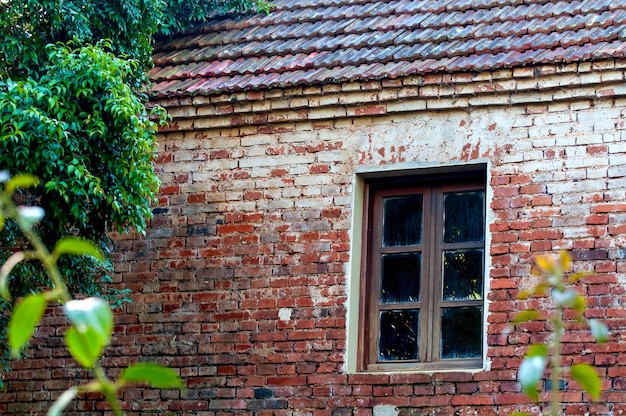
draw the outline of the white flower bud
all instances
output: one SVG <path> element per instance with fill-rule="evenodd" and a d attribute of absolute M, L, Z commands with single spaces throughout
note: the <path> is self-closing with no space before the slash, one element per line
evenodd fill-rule
<path fill-rule="evenodd" d="M 42 207 L 34 206 L 20 206 L 18 208 L 20 219 L 22 224 L 30 228 L 37 223 L 43 219 L 45 212 Z"/>

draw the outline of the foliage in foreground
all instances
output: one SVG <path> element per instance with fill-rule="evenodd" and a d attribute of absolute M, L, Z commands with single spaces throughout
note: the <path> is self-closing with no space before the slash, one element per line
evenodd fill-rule
<path fill-rule="evenodd" d="M 113 326 L 113 315 L 109 303 L 98 297 L 91 297 L 75 300 L 71 296 L 57 265 L 62 256 L 88 256 L 99 262 L 104 261 L 104 256 L 98 248 L 87 240 L 74 237 L 66 237 L 57 242 L 51 253 L 32 229 L 44 216 L 45 212 L 40 206 L 16 206 L 11 199 L 18 188 L 35 186 L 39 181 L 33 176 L 24 175 L 9 179 L 8 174 L 0 170 L 0 183 L 5 183 L 0 196 L 0 230 L 8 219 L 14 221 L 31 245 L 30 250 L 14 252 L 0 269 L 0 293 L 4 299 L 10 299 L 9 276 L 12 268 L 21 263 L 35 260 L 40 262 L 51 279 L 52 287 L 45 291 L 24 296 L 17 303 L 11 315 L 8 325 L 8 339 L 13 357 L 18 357 L 32 336 L 48 305 L 57 303 L 61 304 L 70 324 L 65 334 L 65 343 L 70 354 L 83 368 L 93 370 L 94 379 L 87 383 L 69 388 L 56 401 L 47 412 L 49 416 L 60 415 L 67 405 L 80 393 L 95 392 L 102 393 L 117 416 L 123 413 L 117 398 L 119 390 L 131 383 L 145 383 L 157 388 L 182 388 L 182 379 L 171 369 L 150 363 L 142 363 L 132 364 L 123 370 L 117 382 L 110 380 L 98 362 L 105 348 L 109 343 Z"/>
<path fill-rule="evenodd" d="M 151 164 L 156 145 L 155 136 L 158 124 L 166 120 L 163 110 L 148 112 L 145 107 L 147 84 L 146 70 L 150 68 L 154 36 L 168 34 L 204 20 L 214 11 L 240 13 L 268 8 L 263 0 L 105 0 L 96 2 L 80 0 L 0 0 L 0 170 L 34 175 L 42 181 L 38 186 L 16 191 L 14 198 L 22 205 L 37 205 L 45 209 L 46 217 L 32 229 L 47 247 L 66 237 L 78 237 L 92 241 L 106 256 L 102 263 L 88 256 L 61 257 L 57 265 L 70 293 L 99 296 L 118 304 L 127 300 L 126 292 L 107 287 L 111 265 L 107 255 L 110 245 L 107 233 L 113 230 L 143 232 L 160 184 Z M 37 263 L 20 263 L 13 269 L 10 290 L 13 298 L 36 292 L 51 285 L 50 278 Z M 9 218 L 0 232 L 0 264 L 9 259 L 15 250 L 31 250 L 31 245 L 14 220 Z M 7 313 L 12 301 L 2 300 L 0 304 L 0 366 L 6 370 L 9 357 L 6 343 Z"/>
<path fill-rule="evenodd" d="M 552 416 L 559 416 L 561 409 L 561 377 L 565 374 L 577 382 L 589 395 L 594 400 L 598 400 L 601 392 L 601 383 L 596 371 L 590 364 L 579 363 L 563 368 L 561 364 L 561 340 L 569 322 L 565 318 L 565 311 L 573 311 L 574 323 L 587 325 L 596 342 L 603 343 L 608 339 L 609 333 L 607 327 L 598 320 L 585 318 L 586 301 L 584 297 L 578 293 L 574 285 L 587 274 L 583 272 L 567 274 L 571 267 L 571 257 L 563 250 L 557 260 L 550 256 L 541 256 L 536 259 L 536 265 L 532 273 L 539 278 L 539 282 L 530 290 L 521 292 L 517 298 L 524 300 L 534 297 L 542 298 L 549 296 L 554 306 L 546 320 L 551 326 L 552 334 L 544 343 L 530 346 L 518 370 L 518 380 L 525 394 L 536 402 L 539 400 L 539 387 L 548 366 L 551 373 L 551 397 L 549 409 L 545 414 Z M 514 320 L 515 324 L 536 320 L 545 320 L 545 315 L 535 309 L 528 309 L 519 313 Z M 528 413 L 518 412 L 512 416 L 524 416 Z"/>
<path fill-rule="evenodd" d="M 14 196 L 21 204 L 41 206 L 48 215 L 34 229 L 47 247 L 65 236 L 79 236 L 94 242 L 106 253 L 109 242 L 107 232 L 115 228 L 119 231 L 144 229 L 159 187 L 159 181 L 150 162 L 156 146 L 155 137 L 157 125 L 150 117 L 140 97 L 132 91 L 128 81 L 135 69 L 135 63 L 115 57 L 108 49 L 107 41 L 97 45 L 75 49 L 60 45 L 48 45 L 43 75 L 37 80 L 30 78 L 0 82 L 0 167 L 22 174 L 26 172 L 42 179 L 38 186 L 17 192 Z M 102 293 L 102 282 L 109 282 L 110 261 L 96 262 L 90 257 L 65 257 L 59 260 L 58 266 L 72 294 L 103 295 L 109 299 L 123 300 L 126 292 L 110 290 Z M 49 278 L 38 264 L 19 264 L 13 271 L 15 278 L 11 291 L 14 298 L 50 285 Z M 9 219 L 0 234 L 0 262 L 6 261 L 16 248 L 27 249 L 31 244 L 13 220 Z M 7 314 L 0 314 L 0 325 L 6 329 Z M 164 121 L 164 115 L 156 113 L 156 117 Z"/>

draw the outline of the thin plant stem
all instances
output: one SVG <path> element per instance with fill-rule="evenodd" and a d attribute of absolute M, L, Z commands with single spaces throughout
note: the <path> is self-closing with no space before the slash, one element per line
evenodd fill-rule
<path fill-rule="evenodd" d="M 117 388 L 109 381 L 104 372 L 101 366 L 97 365 L 95 369 L 94 368 L 95 375 L 98 380 L 101 384 L 103 393 L 113 411 L 116 416 L 122 416 L 123 412 L 121 408 L 117 399 Z"/>
<path fill-rule="evenodd" d="M 55 289 L 52 293 L 63 303 L 69 302 L 72 299 L 66 284 L 60 273 L 56 264 L 56 259 L 51 255 L 49 251 L 31 227 L 26 226 L 19 218 L 19 211 L 9 196 L 2 195 L 1 205 L 10 218 L 14 219 L 20 230 L 24 235 L 33 247 L 36 258 L 40 260 L 49 276 Z"/>
<path fill-rule="evenodd" d="M 560 355 L 561 342 L 563 330 L 563 312 L 562 308 L 557 306 L 557 310 L 555 318 L 553 319 L 554 331 L 554 336 L 552 344 L 553 350 L 551 360 L 552 368 L 551 405 L 550 416 L 559 416 L 561 404 L 560 397 L 560 387 L 561 367 L 560 362 L 561 360 Z"/>

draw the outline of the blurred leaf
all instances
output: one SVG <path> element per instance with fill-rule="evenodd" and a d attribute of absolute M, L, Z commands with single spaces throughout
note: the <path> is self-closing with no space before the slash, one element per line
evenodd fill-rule
<path fill-rule="evenodd" d="M 539 268 L 539 269 L 549 274 L 554 274 L 556 270 L 556 263 L 553 257 L 548 255 L 541 255 L 543 256 L 539 256 L 535 259 L 535 263 Z"/>
<path fill-rule="evenodd" d="M 509 416 L 529 416 L 531 415 L 525 412 L 517 412 L 517 411 L 513 413 Z"/>
<path fill-rule="evenodd" d="M 532 276 L 542 276 L 544 273 L 544 271 L 538 267 L 537 267 L 536 263 L 531 266 L 531 270 L 530 271 Z"/>
<path fill-rule="evenodd" d="M 588 272 L 583 272 L 577 272 L 570 275 L 568 280 L 569 280 L 570 283 L 575 283 L 581 279 L 589 276 L 591 274 Z"/>
<path fill-rule="evenodd" d="M 539 319 L 540 315 L 539 312 L 533 309 L 529 309 L 531 310 L 520 311 L 522 312 L 517 313 L 513 321 L 513 324 L 516 325 L 525 322 Z"/>
<path fill-rule="evenodd" d="M 574 302 L 571 306 L 571 308 L 578 312 L 578 313 L 582 318 L 582 315 L 586 306 L 586 300 L 582 295 L 578 294 L 575 299 Z"/>
<path fill-rule="evenodd" d="M 46 416 L 60 416 L 69 403 L 75 398 L 78 392 L 77 387 L 71 387 L 62 393 L 49 409 Z"/>
<path fill-rule="evenodd" d="M 125 369 L 120 377 L 119 381 L 123 383 L 146 383 L 152 387 L 157 388 L 172 388 L 181 389 L 183 386 L 182 381 L 180 378 L 172 369 L 151 363 L 134 363 Z"/>
<path fill-rule="evenodd" d="M 571 367 L 570 374 L 583 388 L 592 398 L 594 401 L 598 401 L 601 391 L 601 382 L 595 369 L 591 365 L 582 363 L 580 364 L 576 364 Z"/>
<path fill-rule="evenodd" d="M 543 282 L 538 284 L 533 288 L 532 295 L 537 296 L 537 295 L 541 296 L 545 295 L 546 291 L 549 287 L 549 286 L 547 283 Z"/>
<path fill-rule="evenodd" d="M 52 254 L 58 259 L 62 254 L 83 255 L 88 255 L 93 257 L 102 262 L 104 261 L 104 256 L 101 251 L 97 248 L 93 242 L 84 239 L 73 237 L 65 237 L 57 243 Z"/>
<path fill-rule="evenodd" d="M 538 401 L 538 385 L 543 376 L 547 360 L 544 356 L 535 355 L 527 357 L 523 360 L 518 371 L 518 380 L 521 384 L 522 390 L 528 397 L 535 401 Z"/>
<path fill-rule="evenodd" d="M 103 351 L 105 346 L 100 337 L 92 328 L 89 328 L 83 332 L 79 332 L 77 328 L 71 325 L 68 329 L 65 335 L 65 341 L 70 353 L 79 364 L 83 367 L 89 369 L 93 368 Z"/>
<path fill-rule="evenodd" d="M 78 300 L 73 300 L 66 303 L 63 308 L 69 319 L 79 333 L 88 333 L 98 338 L 98 342 L 102 348 L 109 343 L 111 333 L 113 325 L 113 317 L 110 305 L 102 299 L 95 297 Z"/>
<path fill-rule="evenodd" d="M 13 194 L 17 188 L 25 189 L 30 188 L 39 185 L 39 179 L 35 175 L 27 174 L 20 174 L 22 175 L 15 176 L 8 181 L 5 186 L 5 191 L 9 194 Z"/>
<path fill-rule="evenodd" d="M 567 251 L 563 250 L 561 250 L 559 254 L 560 270 L 565 271 L 569 270 L 572 260 L 571 256 Z"/>
<path fill-rule="evenodd" d="M 602 322 L 594 319 L 589 319 L 588 323 L 591 332 L 595 340 L 599 343 L 603 343 L 607 341 L 609 335 L 609 331 L 606 325 Z"/>
<path fill-rule="evenodd" d="M 544 344 L 534 344 L 529 347 L 529 348 L 526 354 L 526 357 L 535 357 L 533 356 L 547 357 L 548 353 L 548 347 Z"/>
<path fill-rule="evenodd" d="M 528 299 L 532 294 L 532 292 L 528 290 L 523 290 L 519 292 L 517 296 L 517 299 L 522 300 Z"/>
<path fill-rule="evenodd" d="M 38 294 L 34 295 L 29 295 L 23 298 L 16 306 L 10 318 L 8 326 L 8 335 L 12 356 L 17 357 L 20 351 L 32 336 L 36 327 L 39 323 L 47 305 L 47 302 L 44 294 Z"/>

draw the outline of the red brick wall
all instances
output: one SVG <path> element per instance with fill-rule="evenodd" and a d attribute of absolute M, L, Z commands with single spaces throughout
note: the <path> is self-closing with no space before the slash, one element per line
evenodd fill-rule
<path fill-rule="evenodd" d="M 621 334 L 624 327 L 624 220 L 626 216 L 626 144 L 623 140 L 626 101 L 618 96 L 597 99 L 600 86 L 573 89 L 569 96 L 555 83 L 544 104 L 533 90 L 522 96 L 513 90 L 507 97 L 486 95 L 432 102 L 412 83 L 392 82 L 363 94 L 370 96 L 395 91 L 396 100 L 378 105 L 340 103 L 347 91 L 298 91 L 303 96 L 318 94 L 317 104 L 326 100 L 333 109 L 302 110 L 290 101 L 303 98 L 285 91 L 269 100 L 275 110 L 259 124 L 237 113 L 236 105 L 219 104 L 219 97 L 177 101 L 173 128 L 162 133 L 156 166 L 163 183 L 154 218 L 145 238 L 117 238 L 116 283 L 133 290 L 133 302 L 117 315 L 116 334 L 103 362 L 112 377 L 132 361 L 153 360 L 178 370 L 187 387 L 186 392 L 130 389 L 121 396 L 130 414 L 332 416 L 407 415 L 504 415 L 516 410 L 536 410 L 516 385 L 516 371 L 529 342 L 541 342 L 548 333 L 544 323 L 528 323 L 513 331 L 508 324 L 518 307 L 514 298 L 519 288 L 530 284 L 530 266 L 534 255 L 560 249 L 572 250 L 576 268 L 595 272 L 579 286 L 588 299 L 589 316 L 604 319 L 614 332 L 608 344 L 594 345 L 587 333 L 575 328 L 564 337 L 564 363 L 586 362 L 598 365 L 605 389 L 600 402 L 590 404 L 575 382 L 568 382 L 565 414 L 613 415 L 626 411 L 626 345 Z M 350 261 L 353 181 L 357 168 L 412 167 L 462 163 L 475 160 L 488 162 L 489 287 L 486 371 L 382 374 L 348 374 L 345 369 L 349 301 L 348 293 Z M 60 391 L 84 375 L 61 349 L 64 319 L 51 310 L 31 349 L 31 358 L 16 362 L 5 393 L 0 393 L 0 414 L 40 414 Z M 71 414 L 99 414 L 107 406 L 95 396 L 71 404 Z M 507 82 L 529 83 L 528 77 L 517 81 L 512 72 Z M 413 93 L 413 101 L 398 99 Z M 227 123 L 215 113 L 226 114 Z M 343 117 L 335 109 L 345 108 Z"/>

